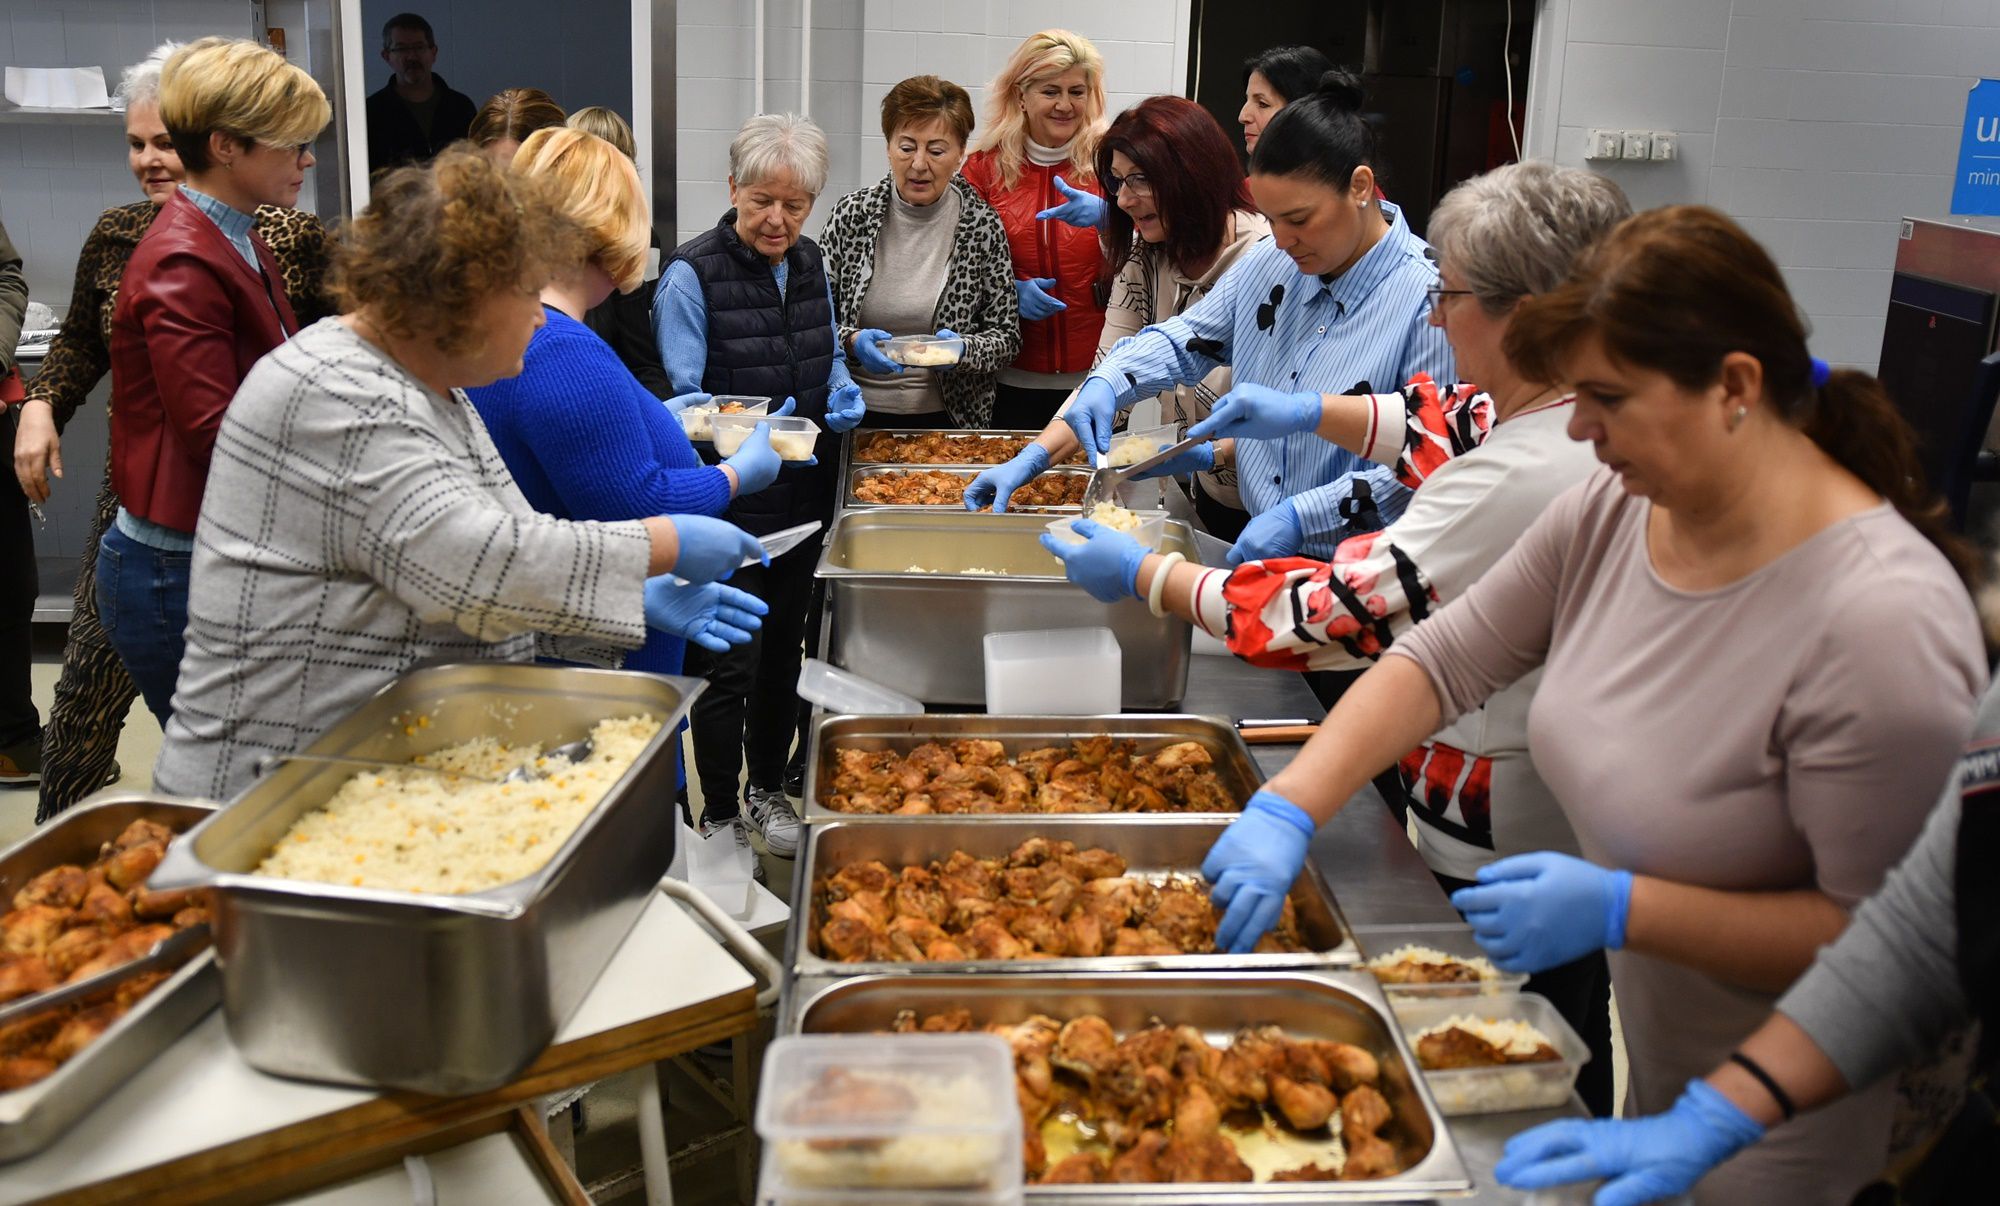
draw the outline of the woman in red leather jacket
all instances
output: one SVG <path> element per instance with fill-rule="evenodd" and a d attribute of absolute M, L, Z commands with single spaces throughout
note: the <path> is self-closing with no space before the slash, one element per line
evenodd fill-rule
<path fill-rule="evenodd" d="M 1106 312 L 1094 289 L 1102 259 L 1097 228 L 1105 206 L 1095 172 L 1095 155 L 1105 113 L 1102 56 L 1085 37 L 1057 28 L 1032 35 L 1021 44 L 990 86 L 986 131 L 961 169 L 965 178 L 1000 213 L 1012 254 L 1021 319 L 1022 349 L 1012 364 L 998 373 L 993 424 L 999 428 L 1040 430 L 1091 368 Z"/>
<path fill-rule="evenodd" d="M 330 119 L 330 106 L 313 78 L 272 51 L 249 41 L 207 37 L 172 54 L 161 72 L 160 115 L 187 175 L 136 247 L 121 279 L 110 337 L 114 421 L 109 461 L 120 508 L 98 551 L 97 598 L 102 626 L 156 717 L 166 722 L 183 649 L 194 529 L 222 416 L 252 365 L 299 329 L 277 263 L 253 224 L 259 205 L 293 206 L 314 159 L 309 146 Z"/>

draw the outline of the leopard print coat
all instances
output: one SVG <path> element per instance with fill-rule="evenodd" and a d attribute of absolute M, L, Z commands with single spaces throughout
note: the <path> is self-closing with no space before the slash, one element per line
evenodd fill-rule
<path fill-rule="evenodd" d="M 27 389 L 27 397 L 50 403 L 58 429 L 63 428 L 110 368 L 110 335 L 118 285 L 133 250 L 159 213 L 159 205 L 143 201 L 105 210 L 86 239 L 79 258 L 70 307 L 39 371 Z M 296 209 L 265 206 L 257 211 L 256 230 L 270 248 L 281 272 L 283 287 L 302 328 L 334 312 L 324 290 L 327 256 L 326 231 L 316 216 Z"/>
<path fill-rule="evenodd" d="M 933 318 L 933 329 L 948 328 L 966 339 L 966 349 L 959 367 L 941 375 L 940 385 L 946 409 L 955 423 L 966 428 L 988 427 L 992 419 L 996 373 L 1013 362 L 1020 348 L 1018 309 L 1011 255 L 999 214 L 960 176 L 949 183 L 962 201 L 952 256 Z M 888 209 L 893 179 L 886 176 L 875 185 L 847 195 L 835 205 L 820 240 L 832 289 L 839 335 L 844 348 L 859 327 L 858 318 L 874 270 L 877 241 Z"/>

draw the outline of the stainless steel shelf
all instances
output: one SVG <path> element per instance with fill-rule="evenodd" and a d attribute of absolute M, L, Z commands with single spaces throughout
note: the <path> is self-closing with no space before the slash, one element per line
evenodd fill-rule
<path fill-rule="evenodd" d="M 123 123 L 123 113 L 107 109 L 80 109 L 25 107 L 0 102 L 0 123 L 43 124 L 100 124 Z"/>

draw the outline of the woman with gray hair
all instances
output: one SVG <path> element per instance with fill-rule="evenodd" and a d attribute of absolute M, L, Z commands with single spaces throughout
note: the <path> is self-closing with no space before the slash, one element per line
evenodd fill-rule
<path fill-rule="evenodd" d="M 1254 384 L 1235 387 L 1190 435 L 1276 439 L 1308 430 L 1394 470 L 1415 491 L 1402 517 L 1383 531 L 1344 541 L 1330 563 L 1298 559 L 1246 563 L 1231 571 L 1170 562 L 1119 533 L 1099 529 L 1081 546 L 1051 545 L 1073 580 L 1101 599 L 1132 595 L 1153 600 L 1226 641 L 1236 655 L 1261 666 L 1294 670 L 1365 670 L 1403 632 L 1464 590 L 1500 559 L 1552 500 L 1597 467 L 1590 445 L 1571 440 L 1566 430 L 1572 399 L 1561 384 L 1530 379 L 1501 350 L 1512 315 L 1525 299 L 1559 285 L 1581 253 L 1631 212 L 1617 185 L 1583 170 L 1530 162 L 1505 166 L 1458 186 L 1442 200 L 1429 225 L 1441 268 L 1429 319 L 1446 333 L 1460 369 L 1481 383 L 1444 386 L 1421 374 L 1399 393 L 1359 396 L 1292 395 Z M 1426 862 L 1448 890 L 1465 885 L 1494 857 L 1540 850 L 1578 850 L 1561 810 L 1527 756 L 1526 723 L 1538 675 L 1531 675 L 1441 731 L 1402 760 L 1397 775 Z M 1607 971 L 1601 953 L 1534 977 L 1529 988 L 1550 997 L 1592 1045 L 1594 1057 L 1578 1087 L 1595 1112 L 1608 1114 L 1611 1101 Z M 1265 928 L 1231 913 L 1217 943 L 1249 950 Z"/>
<path fill-rule="evenodd" d="M 167 41 L 125 72 L 117 94 L 123 99 L 128 163 L 145 199 L 105 210 L 86 238 L 78 260 L 72 298 L 66 316 L 19 413 L 13 468 L 22 489 L 33 502 L 45 502 L 63 477 L 60 433 L 110 368 L 110 328 L 119 286 L 132 252 L 187 174 L 160 116 L 160 81 L 163 64 L 181 45 Z M 114 760 L 119 734 L 138 689 L 99 623 L 96 594 L 97 545 L 118 510 L 107 458 L 84 554 L 80 559 L 60 676 L 40 749 L 41 790 L 37 821 L 46 821 L 120 775 Z M 325 231 L 317 217 L 299 209 L 267 205 L 257 209 L 253 229 L 267 243 L 281 272 L 283 290 L 302 326 L 333 312 L 323 288 L 327 259 Z"/>
<path fill-rule="evenodd" d="M 730 208 L 711 229 L 677 247 L 655 293 L 654 328 L 675 396 L 693 393 L 757 395 L 796 401 L 796 413 L 825 427 L 812 464 L 787 463 L 777 480 L 759 493 L 734 500 L 727 517 L 752 534 L 765 535 L 805 522 L 832 520 L 840 434 L 852 430 L 866 415 L 860 389 L 851 379 L 840 347 L 828 275 L 820 247 L 800 232 L 830 174 L 825 135 L 812 121 L 794 114 L 761 114 L 747 120 L 730 146 Z M 817 542 L 808 541 L 764 567 L 747 567 L 735 581 L 770 607 L 762 632 L 751 643 L 722 654 L 689 653 L 687 673 L 707 675 L 710 685 L 691 716 L 695 768 L 706 800 L 701 825 L 704 835 L 736 820 L 738 778 L 748 756 L 747 814 L 772 855 L 786 859 L 796 855 L 799 822 L 783 791 L 786 762 L 799 711 L 796 684 L 811 598 Z"/>

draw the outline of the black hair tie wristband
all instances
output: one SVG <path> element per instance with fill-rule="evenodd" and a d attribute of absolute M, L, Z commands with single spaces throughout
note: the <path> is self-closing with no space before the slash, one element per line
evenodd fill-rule
<path fill-rule="evenodd" d="M 1756 1079 L 1780 1108 L 1783 1119 L 1788 1122 L 1795 1118 L 1796 1108 L 1791 1098 L 1762 1066 L 1748 1056 L 1739 1051 L 1730 1053 L 1729 1060 L 1741 1067 Z"/>

